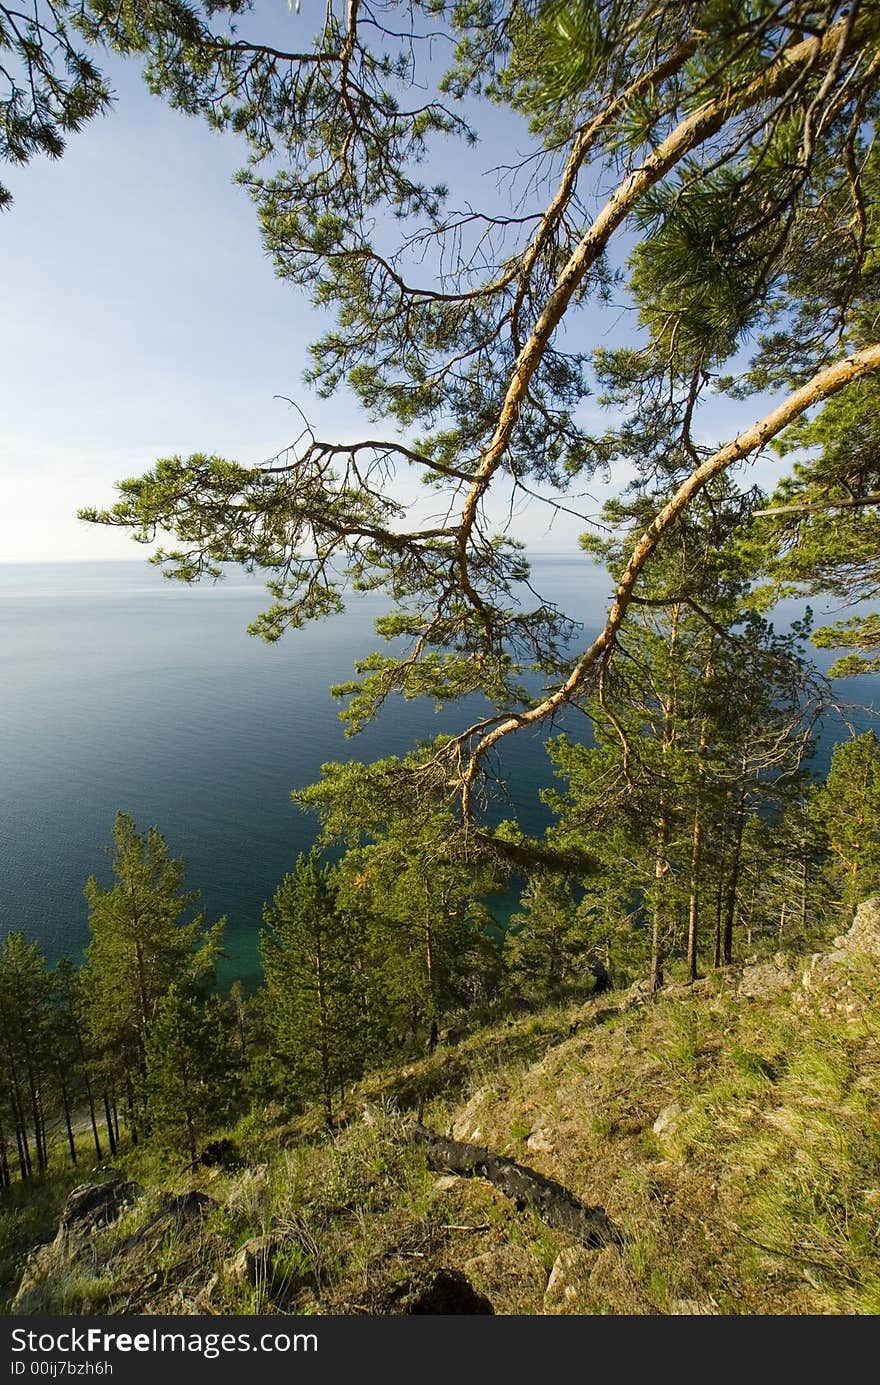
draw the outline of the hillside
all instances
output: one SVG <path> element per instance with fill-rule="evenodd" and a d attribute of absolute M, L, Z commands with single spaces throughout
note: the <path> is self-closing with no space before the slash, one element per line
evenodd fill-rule
<path fill-rule="evenodd" d="M 171 1166 L 137 1149 L 98 1169 L 10 1193 L 2 1249 L 7 1308 L 16 1313 L 362 1313 L 449 1312 L 628 1314 L 871 1314 L 880 1306 L 880 899 L 861 905 L 852 928 L 828 953 L 802 959 L 783 955 L 668 989 L 646 1004 L 641 986 L 582 1004 L 507 1017 L 441 1046 L 429 1059 L 372 1076 L 351 1092 L 345 1119 L 331 1137 L 321 1133 L 317 1110 L 294 1122 L 254 1116 L 216 1137 L 197 1166 Z M 451 1138 L 431 1142 L 424 1130 Z"/>

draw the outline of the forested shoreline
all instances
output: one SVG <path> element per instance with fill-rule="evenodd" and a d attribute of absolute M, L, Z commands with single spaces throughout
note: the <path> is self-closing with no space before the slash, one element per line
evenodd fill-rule
<path fill-rule="evenodd" d="M 534 867 L 506 929 L 496 924 L 484 900 L 505 878 L 496 862 L 431 869 L 428 827 L 418 837 L 407 822 L 348 849 L 336 864 L 323 863 L 318 849 L 300 858 L 266 907 L 261 946 L 264 980 L 251 996 L 236 982 L 225 996 L 214 985 L 225 920 L 209 924 L 157 828 L 141 833 L 127 814 L 116 816 L 111 889 L 90 878 L 86 888 L 91 939 L 83 965 L 47 966 L 40 945 L 10 931 L 0 953 L 0 1184 L 5 1190 L 60 1165 L 107 1159 L 144 1141 L 197 1162 L 204 1147 L 247 1114 L 270 1108 L 292 1114 L 318 1104 L 330 1130 L 348 1088 L 371 1070 L 428 1054 L 453 1031 L 505 1014 L 595 994 L 643 977 L 648 993 L 672 979 L 689 981 L 752 956 L 813 951 L 848 923 L 857 904 L 880 890 L 880 746 L 873 730 L 835 746 L 825 782 L 812 782 L 790 743 L 779 771 L 771 775 L 761 747 L 780 741 L 754 737 L 755 717 L 744 707 L 747 736 L 717 779 L 710 773 L 721 757 L 682 755 L 683 779 L 675 786 L 670 767 L 683 727 L 670 734 L 669 702 L 658 700 L 654 754 L 669 757 L 636 811 L 627 791 L 616 810 L 609 794 L 598 823 L 591 794 L 620 767 L 614 743 L 588 748 L 560 738 L 551 751 L 567 791 L 547 790 L 558 820 L 548 832 L 547 860 Z M 706 707 L 698 704 L 690 729 L 709 744 Z M 640 766 L 649 765 L 647 728 L 638 730 Z M 749 753 L 757 759 L 749 777 L 729 775 L 729 764 L 749 766 Z M 682 630 L 674 627 L 673 653 L 681 654 Z M 580 876 L 559 862 L 581 862 Z"/>
<path fill-rule="evenodd" d="M 12 931 L 0 955 L 0 1190 L 8 1202 L 67 1160 L 169 1160 L 193 1175 L 245 1131 L 318 1123 L 298 1171 L 313 1190 L 327 1236 L 362 1245 L 373 1186 L 381 1185 L 401 1256 L 407 1215 L 440 1245 L 484 1228 L 424 1216 L 426 1169 L 398 1131 L 386 1144 L 352 1121 L 346 1094 L 386 1069 L 413 1070 L 435 1091 L 459 1030 L 498 1067 L 508 1025 L 537 1069 L 564 1048 L 556 1090 L 591 1159 L 618 1152 L 620 1102 L 591 1040 L 572 1048 L 585 1002 L 593 1028 L 606 1022 L 595 995 L 635 984 L 647 1014 L 640 1029 L 617 1004 L 608 1052 L 654 1095 L 690 1085 L 690 1123 L 678 1144 L 645 1105 L 625 1117 L 640 1141 L 608 1195 L 649 1204 L 659 1228 L 670 1167 L 687 1210 L 687 1153 L 703 1158 L 704 1200 L 724 1236 L 735 1224 L 734 1275 L 718 1289 L 729 1312 L 753 1265 L 739 1242 L 798 1265 L 829 1312 L 876 1303 L 876 1036 L 874 1011 L 853 981 L 852 1017 L 769 1002 L 765 1020 L 734 1013 L 746 990 L 724 981 L 749 958 L 817 953 L 880 888 L 880 743 L 846 724 L 823 783 L 810 778 L 810 757 L 820 725 L 836 708 L 835 678 L 880 670 L 880 511 L 880 6 L 868 0 L 346 0 L 282 20 L 243 0 L 132 5 L 96 0 L 17 12 L 0 6 L 0 156 L 16 164 L 49 155 L 111 104 L 99 61 L 103 49 L 140 63 L 153 94 L 241 144 L 245 188 L 277 277 L 321 314 L 303 383 L 341 408 L 322 437 L 296 403 L 294 433 L 260 464 L 204 450 L 164 455 L 78 517 L 155 548 L 151 560 L 174 580 L 219 579 L 228 563 L 265 576 L 269 603 L 248 629 L 271 643 L 341 612 L 353 591 L 381 599 L 375 646 L 332 691 L 351 735 L 406 701 L 463 708 L 463 726 L 380 760 L 332 762 L 292 799 L 319 821 L 314 850 L 292 862 L 264 911 L 263 982 L 254 995 L 215 987 L 224 922 L 207 920 L 160 828 L 116 817 L 112 885 L 85 884 L 91 936 L 84 965 L 48 968 L 39 947 Z M 536 587 L 527 548 L 536 509 L 545 524 L 575 521 L 585 561 L 605 564 L 614 588 L 600 628 L 589 633 Z M 542 836 L 498 815 L 501 748 L 531 734 L 545 741 L 556 781 L 542 796 L 553 820 Z M 670 1305 L 660 1233 L 631 1256 L 634 1297 L 606 1284 L 584 1303 Z M 500 1113 L 503 1138 L 587 1176 L 536 1118 Z M 833 596 L 851 615 L 817 630 L 809 610 L 785 632 L 772 624 L 778 601 Z M 586 1137 L 578 1125 L 580 1061 L 598 1071 L 603 1096 Z M 515 1015 L 546 1016 L 569 1001 L 576 1007 L 540 1052 Z M 319 1243 L 284 1198 L 322 1303 Z M 371 1310 L 369 1277 L 342 1248 L 349 1299 Z M 518 911 L 500 928 L 486 900 L 523 881 Z M 807 658 L 808 641 L 840 654 L 824 677 Z M 733 1173 L 705 1155 L 712 1136 L 731 1142 Z M 693 1254 L 694 1278 L 715 1284 L 714 1259 Z M 788 1139 L 809 1175 L 785 1182 Z M 688 1259 L 688 1215 L 669 1242 Z M 320 1205 L 323 1172 L 344 1196 Z M 782 1303 L 806 1312 L 799 1284 Z"/>

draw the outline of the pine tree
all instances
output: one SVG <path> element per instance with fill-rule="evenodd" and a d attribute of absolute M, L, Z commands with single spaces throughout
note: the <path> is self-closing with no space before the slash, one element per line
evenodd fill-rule
<path fill-rule="evenodd" d="M 235 1106 L 238 1090 L 236 1055 L 229 1014 L 217 996 L 202 1001 L 173 981 L 159 1001 L 147 1031 L 145 1088 L 152 1138 L 169 1148 L 185 1150 L 193 1162 L 197 1159 L 199 1143 L 205 1135 L 221 1127 Z"/>
<path fill-rule="evenodd" d="M 48 1167 L 47 1115 L 51 1089 L 51 1047 L 49 1023 L 49 1002 L 53 986 L 39 942 L 28 944 L 22 932 L 9 932 L 0 952 L 0 1072 L 17 1148 L 19 1171 L 23 1180 Z"/>
<path fill-rule="evenodd" d="M 253 162 L 243 175 L 279 276 L 310 294 L 331 323 L 313 347 L 308 382 L 328 397 L 348 387 L 387 435 L 321 440 L 309 431 L 265 468 L 206 453 L 161 458 L 146 475 L 121 482 L 118 504 L 84 516 L 146 538 L 164 530 L 178 540 L 158 561 L 187 581 L 219 572 L 226 559 L 266 570 L 273 602 L 253 628 L 268 639 L 340 610 L 350 586 L 384 595 L 389 607 L 377 625 L 383 643 L 339 690 L 354 730 L 396 695 L 445 701 L 480 692 L 486 700 L 460 732 L 407 761 L 411 804 L 420 798 L 430 766 L 469 847 L 481 822 L 489 759 L 505 738 L 548 725 L 572 703 L 586 703 L 615 660 L 650 571 L 715 484 L 829 400 L 850 400 L 880 369 L 872 229 L 878 192 L 876 136 L 878 6 L 784 0 L 774 4 L 591 0 L 509 7 L 506 0 L 431 9 L 451 40 L 451 69 L 441 72 L 416 6 L 400 1 L 401 25 L 380 26 L 363 6 L 332 3 L 301 51 L 210 34 L 213 6 L 193 8 L 185 41 L 173 6 L 130 7 L 119 17 L 119 39 L 146 51 L 152 88 L 246 140 Z M 530 572 L 515 527 L 519 501 L 536 494 L 571 509 L 570 489 L 611 465 L 636 474 L 645 502 L 602 629 L 586 643 L 561 611 L 523 585 Z M 492 200 L 461 218 L 456 192 L 419 180 L 437 138 L 472 140 L 484 96 L 527 118 L 529 145 L 510 173 L 529 188 L 515 215 Z M 412 517 L 389 478 L 411 467 L 440 492 L 433 517 Z M 609 351 L 600 309 L 617 296 L 633 313 L 633 341 Z M 710 399 L 721 389 L 739 415 L 727 440 L 716 438 Z M 617 410 L 612 426 L 593 427 L 580 404 L 594 389 Z M 666 900 L 666 831 L 657 817 L 655 896 Z M 544 166 L 552 183 L 543 207 L 525 170 Z M 763 418 L 741 399 L 765 390 L 775 395 Z M 741 527 L 749 520 L 749 481 L 738 485 Z M 526 669 L 544 676 L 532 696 L 521 682 Z"/>
<path fill-rule="evenodd" d="M 360 1020 L 349 938 L 336 907 L 336 892 L 329 867 L 322 867 L 317 851 L 298 859 L 294 874 L 287 874 L 264 912 L 267 927 L 260 937 L 265 980 L 264 1011 L 285 1092 L 299 1098 L 317 1093 L 322 1100 L 326 1121 L 332 1123 L 335 1095 L 361 1070 Z"/>
<path fill-rule="evenodd" d="M 143 1104 L 142 1083 L 146 1073 L 147 1033 L 172 982 L 187 992 L 211 985 L 225 921 L 209 926 L 202 912 L 186 923 L 185 918 L 198 900 L 198 891 L 183 892 L 185 865 L 169 857 L 167 845 L 156 827 L 141 835 L 130 817 L 120 812 L 115 820 L 113 866 L 117 884 L 106 890 L 92 876 L 86 885 L 91 939 L 86 951 L 87 963 L 83 980 L 87 990 L 90 1032 L 108 1063 L 111 1092 L 120 1081 L 134 1135 L 138 1130 L 138 1110 Z"/>
<path fill-rule="evenodd" d="M 88 1027 L 87 997 L 82 975 L 75 968 L 69 959 L 62 959 L 53 972 L 55 1049 L 57 1063 L 64 1068 L 75 1096 L 86 1100 L 95 1154 L 100 1161 L 104 1156 L 99 1130 L 98 1102 L 99 1096 L 96 1085 L 98 1059 Z"/>
<path fill-rule="evenodd" d="M 827 840 L 825 871 L 833 884 L 842 913 L 848 917 L 859 903 L 880 891 L 880 743 L 873 731 L 836 745 L 825 782 L 815 793 L 812 806 L 814 815 Z"/>
<path fill-rule="evenodd" d="M 543 999 L 557 995 L 565 984 L 587 990 L 590 960 L 597 961 L 591 954 L 595 924 L 589 913 L 580 909 L 573 896 L 571 882 L 562 877 L 543 873 L 530 880 L 521 897 L 520 910 L 511 916 L 505 939 L 505 956 L 511 981 L 521 991 Z"/>

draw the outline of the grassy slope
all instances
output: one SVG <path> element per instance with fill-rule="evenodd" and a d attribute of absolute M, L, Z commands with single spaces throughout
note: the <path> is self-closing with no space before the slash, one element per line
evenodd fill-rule
<path fill-rule="evenodd" d="M 117 1162 L 117 1171 L 146 1185 L 149 1195 L 116 1224 L 103 1230 L 68 1269 L 41 1284 L 30 1306 L 44 1311 L 377 1312 L 386 1309 L 397 1286 L 435 1266 L 462 1267 L 499 1312 L 829 1314 L 880 1313 L 880 988 L 855 1022 L 831 1021 L 791 1004 L 790 995 L 746 1001 L 722 978 L 638 1009 L 616 1010 L 613 996 L 579 1009 L 562 1007 L 493 1024 L 409 1067 L 374 1075 L 350 1095 L 349 1122 L 332 1140 L 321 1135 L 313 1114 L 291 1125 L 251 1116 L 233 1134 L 247 1168 L 187 1172 L 146 1152 L 132 1152 Z M 595 1251 L 580 1250 L 479 1179 L 438 1180 L 405 1140 L 405 1108 L 422 1101 L 424 1124 L 488 1146 L 559 1180 L 586 1202 L 603 1206 L 622 1231 L 622 1244 Z M 14 1256 L 46 1230 L 72 1180 L 57 1179 L 15 1217 L 5 1219 L 7 1276 Z M 204 1220 L 180 1227 L 165 1224 L 132 1247 L 131 1238 L 160 1204 L 159 1189 L 200 1188 L 216 1202 Z M 265 1232 L 282 1239 L 270 1268 L 243 1285 L 229 1269 L 237 1247 Z M 561 1251 L 567 1272 L 546 1290 Z"/>

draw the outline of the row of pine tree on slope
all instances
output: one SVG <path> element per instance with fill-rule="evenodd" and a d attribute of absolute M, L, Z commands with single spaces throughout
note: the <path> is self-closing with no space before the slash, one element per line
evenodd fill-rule
<path fill-rule="evenodd" d="M 373 1066 L 428 1049 L 451 1017 L 512 996 L 537 1001 L 589 990 L 596 970 L 619 978 L 646 970 L 656 950 L 655 923 L 661 917 L 662 960 L 695 971 L 761 945 L 801 945 L 841 924 L 860 900 L 880 889 L 880 744 L 870 731 L 836 745 L 825 783 L 809 786 L 800 775 L 770 775 L 708 791 L 700 781 L 672 807 L 668 775 L 652 820 L 645 804 L 607 815 L 601 825 L 606 865 L 577 882 L 544 868 L 533 873 L 507 929 L 496 928 L 482 898 L 501 881 L 489 871 L 427 861 L 429 844 L 392 825 L 375 842 L 351 848 L 336 865 L 322 864 L 317 851 L 300 858 L 266 909 L 262 948 L 265 981 L 251 998 L 236 984 L 225 997 L 215 987 L 215 968 L 222 951 L 223 922 L 208 924 L 159 831 L 140 832 L 122 812 L 114 825 L 114 884 L 108 890 L 91 878 L 86 887 L 91 935 L 84 966 L 48 967 L 39 946 L 10 931 L 0 954 L 0 1186 L 42 1174 L 52 1161 L 112 1158 L 122 1142 L 151 1141 L 195 1160 L 205 1140 L 243 1112 L 271 1102 L 291 1109 L 319 1100 L 329 1123 L 345 1087 Z M 558 840 L 570 839 L 590 817 L 584 797 L 611 778 L 600 772 L 608 750 L 559 740 L 551 752 L 569 787 L 555 797 Z M 701 827 L 698 880 L 694 874 L 695 822 Z M 658 873 L 658 839 L 665 854 Z"/>

